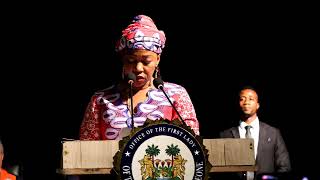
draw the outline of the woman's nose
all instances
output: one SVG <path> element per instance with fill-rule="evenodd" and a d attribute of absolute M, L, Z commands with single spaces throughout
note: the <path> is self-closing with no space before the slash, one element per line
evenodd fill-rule
<path fill-rule="evenodd" d="M 138 72 L 142 72 L 143 70 L 143 64 L 140 62 L 139 61 L 136 65 L 135 70 Z"/>

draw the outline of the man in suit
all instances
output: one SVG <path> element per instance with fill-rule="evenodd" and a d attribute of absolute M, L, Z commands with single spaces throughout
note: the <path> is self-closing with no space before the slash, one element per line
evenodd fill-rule
<path fill-rule="evenodd" d="M 256 177 L 259 177 L 263 174 L 288 174 L 291 170 L 291 166 L 288 152 L 286 146 L 279 129 L 271 126 L 259 120 L 257 113 L 260 106 L 258 99 L 258 95 L 254 88 L 250 87 L 243 87 L 239 94 L 239 104 L 241 112 L 239 125 L 223 131 L 219 134 L 221 138 L 254 138 L 254 149 L 257 169 L 256 173 Z"/>

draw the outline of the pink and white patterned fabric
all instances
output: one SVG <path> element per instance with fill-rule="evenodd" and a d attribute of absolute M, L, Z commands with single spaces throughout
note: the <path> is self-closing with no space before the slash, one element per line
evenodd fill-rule
<path fill-rule="evenodd" d="M 139 15 L 133 18 L 132 24 L 128 25 L 128 27 L 122 31 L 122 35 L 121 39 L 117 42 L 116 47 L 116 51 L 118 52 L 124 49 L 143 49 L 152 51 L 158 54 L 161 54 L 162 50 L 165 46 L 166 37 L 163 31 L 157 29 L 156 25 L 155 25 L 153 20 L 149 17 L 145 15 Z"/>
<path fill-rule="evenodd" d="M 120 134 L 123 129 L 128 129 L 128 127 L 132 127 L 130 111 L 127 105 L 123 104 L 123 100 L 121 99 L 119 90 L 114 85 L 104 90 L 98 92 L 93 95 L 87 108 L 85 114 L 80 131 L 80 140 L 105 140 L 109 139 L 112 140 L 122 138 Z M 148 92 L 148 97 L 144 102 L 140 103 L 136 106 L 136 112 L 134 115 L 134 126 L 137 127 L 143 125 L 147 118 L 153 120 L 157 120 L 161 118 L 171 120 L 178 119 L 179 117 L 174 110 L 161 90 L 155 89 L 150 89 Z M 164 85 L 164 89 L 170 98 L 176 108 L 188 126 L 199 136 L 199 125 L 193 105 L 187 91 L 181 86 L 176 84 L 165 82 Z"/>

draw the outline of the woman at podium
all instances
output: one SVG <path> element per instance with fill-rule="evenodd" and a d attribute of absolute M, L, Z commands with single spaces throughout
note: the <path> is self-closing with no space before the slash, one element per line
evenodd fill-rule
<path fill-rule="evenodd" d="M 134 127 L 142 126 L 147 119 L 154 120 L 162 119 L 173 120 L 181 117 L 186 124 L 191 127 L 195 134 L 199 135 L 199 125 L 194 107 L 189 95 L 185 88 L 178 84 L 166 82 L 163 83 L 163 88 L 172 102 L 173 106 L 170 103 L 163 92 L 154 85 L 153 80 L 160 77 L 159 65 L 162 52 L 165 45 L 166 38 L 164 32 L 158 29 L 151 18 L 145 15 L 137 15 L 132 21 L 122 32 L 122 36 L 117 43 L 115 49 L 122 63 L 122 81 L 107 88 L 96 92 L 91 98 L 84 115 L 80 130 L 80 140 L 111 140 L 120 139 L 129 134 L 131 129 Z M 178 112 L 174 111 L 174 106 Z"/>

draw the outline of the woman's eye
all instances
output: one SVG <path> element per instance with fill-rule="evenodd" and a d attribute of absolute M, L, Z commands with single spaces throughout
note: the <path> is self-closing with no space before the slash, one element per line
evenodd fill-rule
<path fill-rule="evenodd" d="M 150 64 L 150 61 L 144 61 L 143 64 L 146 65 Z"/>

